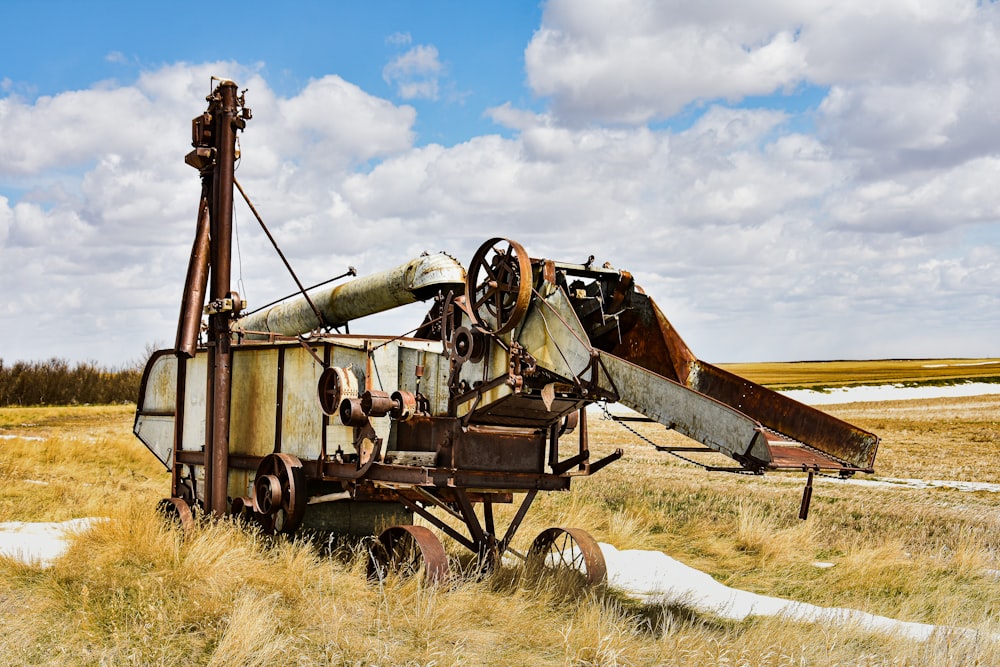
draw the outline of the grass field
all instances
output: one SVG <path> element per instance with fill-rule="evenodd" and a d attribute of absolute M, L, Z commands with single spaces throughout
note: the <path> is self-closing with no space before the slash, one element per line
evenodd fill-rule
<path fill-rule="evenodd" d="M 570 593 L 525 577 L 513 566 L 484 581 L 465 580 L 447 589 L 427 589 L 412 581 L 366 584 L 363 558 L 346 546 L 330 553 L 303 542 L 273 541 L 224 522 L 200 526 L 186 536 L 157 520 L 152 508 L 168 491 L 167 473 L 131 434 L 131 407 L 0 409 L 0 521 L 51 521 L 92 515 L 111 519 L 74 538 L 68 552 L 49 569 L 0 558 L 0 655 L 4 664 L 419 665 L 1000 665 L 1000 568 L 1000 500 L 995 493 L 863 486 L 819 478 L 808 522 L 796 518 L 803 479 L 797 476 L 746 477 L 707 472 L 650 449 L 615 423 L 591 420 L 593 450 L 626 449 L 626 457 L 568 492 L 540 495 L 514 546 L 523 550 L 537 532 L 551 525 L 579 526 L 620 548 L 659 549 L 733 587 L 825 605 L 847 607 L 900 619 L 981 630 L 980 640 L 942 633 L 924 644 L 841 626 L 799 624 L 776 618 L 724 621 L 681 604 L 639 604 L 609 590 Z M 1000 396 L 995 396 L 834 406 L 829 411 L 883 437 L 876 468 L 881 476 L 1000 482 Z M 660 441 L 672 436 L 661 429 L 648 433 Z M 497 514 L 503 526 L 509 511 Z"/>
<path fill-rule="evenodd" d="M 812 361 L 788 363 L 752 363 L 720 364 L 720 366 L 752 381 L 777 389 L 836 387 L 855 385 L 896 383 L 908 385 L 946 384 L 973 380 L 978 381 L 1000 382 L 1000 359 L 930 359 L 908 360 L 836 361 Z"/>

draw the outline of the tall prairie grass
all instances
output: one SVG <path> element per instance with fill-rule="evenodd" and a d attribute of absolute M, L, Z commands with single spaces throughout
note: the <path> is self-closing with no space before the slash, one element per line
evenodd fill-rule
<path fill-rule="evenodd" d="M 613 423 L 592 419 L 591 448 L 598 452 L 623 446 L 627 456 L 590 479 L 576 480 L 571 492 L 540 494 L 513 546 L 522 552 L 538 532 L 551 525 L 579 526 L 620 548 L 659 549 L 738 588 L 829 606 L 842 606 L 901 619 L 980 631 L 979 637 L 941 631 L 925 643 L 834 624 L 800 624 L 780 618 L 721 619 L 677 599 L 657 604 L 637 602 L 612 589 L 570 590 L 525 576 L 514 559 L 486 580 L 467 578 L 437 589 L 394 577 L 377 586 L 364 581 L 365 543 L 328 549 L 302 541 L 272 539 L 228 522 L 201 523 L 187 533 L 161 521 L 152 509 L 168 488 L 167 472 L 131 435 L 132 413 L 128 407 L 0 408 L 0 521 L 47 521 L 94 515 L 107 518 L 71 539 L 69 550 L 48 568 L 0 558 L 0 662 L 15 665 L 286 665 L 1000 665 L 1000 519 L 996 494 L 861 486 L 818 478 L 809 522 L 796 519 L 803 477 L 748 477 L 709 473 L 653 451 Z M 884 437 L 879 464 L 897 475 L 997 481 L 992 463 L 981 458 L 993 445 L 985 429 L 997 427 L 1000 397 L 840 407 L 835 412 Z M 515 508 L 497 510 L 501 530 Z M 446 538 L 450 555 L 457 560 L 463 552 Z"/>

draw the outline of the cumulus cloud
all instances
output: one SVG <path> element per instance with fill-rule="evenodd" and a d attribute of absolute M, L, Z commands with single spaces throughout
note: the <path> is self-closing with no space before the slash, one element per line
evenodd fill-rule
<path fill-rule="evenodd" d="M 253 68 L 231 63 L 188 65 L 182 63 L 144 72 L 132 86 L 99 86 L 29 101 L 11 96 L 0 100 L 0 187 L 15 185 L 19 189 L 0 198 L 0 260 L 5 298 L 3 356 L 9 358 L 46 356 L 74 348 L 77 356 L 120 362 L 139 354 L 148 342 L 170 338 L 194 227 L 199 187 L 198 175 L 182 159 L 190 149 L 190 119 L 202 111 L 211 76 L 231 77 L 248 89 L 248 105 L 258 113 L 240 144 L 251 157 L 241 161 L 238 174 L 278 233 L 297 238 L 302 262 L 330 258 L 330 246 L 315 243 L 335 231 L 323 209 L 335 209 L 334 183 L 365 162 L 410 148 L 414 111 L 374 97 L 334 75 L 309 82 L 295 97 L 278 98 Z M 237 212 L 248 263 L 271 258 L 245 207 Z M 276 277 L 258 281 L 262 289 L 287 290 L 280 268 Z"/>
<path fill-rule="evenodd" d="M 439 80 L 443 72 L 437 48 L 432 45 L 417 45 L 392 59 L 383 69 L 383 79 L 396 90 L 397 95 L 405 100 L 420 99 L 437 100 L 439 93 Z"/>
<path fill-rule="evenodd" d="M 548 103 L 533 111 L 509 102 L 485 111 L 506 133 L 475 136 L 451 146 L 414 144 L 415 109 L 380 98 L 331 73 L 286 96 L 273 92 L 260 65 L 178 63 L 146 71 L 132 85 L 105 85 L 34 99 L 9 95 L 0 100 L 0 260 L 5 298 L 0 314 L 6 357 L 39 357 L 60 350 L 113 362 L 136 356 L 151 339 L 171 340 L 194 225 L 199 184 L 197 174 L 182 162 L 190 141 L 190 119 L 201 111 L 211 75 L 228 76 L 245 88 L 254 116 L 240 140 L 242 155 L 237 174 L 305 283 L 317 282 L 354 265 L 364 274 L 392 266 L 426 250 L 446 250 L 465 262 L 486 237 L 501 235 L 520 240 L 532 255 L 582 262 L 591 254 L 634 273 L 697 352 L 709 360 L 988 354 L 1000 311 L 1000 148 L 993 118 L 1000 87 L 996 75 L 997 9 L 977 4 L 825 2 L 598 2 L 551 1 L 525 54 L 528 82 Z M 239 289 L 255 306 L 292 291 L 293 285 L 245 207 L 237 203 Z M 405 100 L 404 85 L 438 82 L 444 69 L 434 47 L 415 45 L 386 66 L 385 77 Z M 803 83 L 819 88 L 822 99 L 805 113 L 779 104 Z M 419 312 L 375 325 L 380 332 L 400 333 L 415 325 Z M 649 123 L 696 107 L 683 124 Z M 779 103 L 757 104 L 747 97 L 777 92 Z"/>

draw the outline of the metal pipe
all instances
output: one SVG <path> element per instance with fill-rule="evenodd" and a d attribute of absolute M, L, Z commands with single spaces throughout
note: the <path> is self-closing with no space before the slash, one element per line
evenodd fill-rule
<path fill-rule="evenodd" d="M 207 288 L 209 272 L 210 241 L 209 236 L 210 217 L 207 188 L 203 186 L 203 193 L 200 203 L 196 235 L 189 262 L 180 311 L 175 349 L 178 357 L 191 358 L 195 353 Z"/>
<path fill-rule="evenodd" d="M 322 313 L 325 322 L 320 322 L 309 304 L 301 295 L 235 321 L 234 328 L 248 332 L 266 333 L 293 336 L 308 332 L 322 325 L 339 326 L 362 317 L 430 298 L 441 292 L 454 291 L 457 295 L 464 292 L 465 270 L 457 260 L 443 253 L 419 257 L 395 268 L 341 284 L 309 292 L 310 299 Z"/>
<path fill-rule="evenodd" d="M 235 122 L 237 115 L 237 85 L 228 79 L 218 85 L 214 102 L 216 106 L 213 115 L 216 146 L 215 177 L 213 181 L 213 206 L 211 220 L 211 301 L 230 299 L 233 190 L 235 163 Z M 214 516 L 221 517 L 227 512 L 228 468 L 231 389 L 231 311 L 220 309 L 209 316 L 210 346 L 213 352 L 211 370 L 211 482 L 208 508 Z"/>

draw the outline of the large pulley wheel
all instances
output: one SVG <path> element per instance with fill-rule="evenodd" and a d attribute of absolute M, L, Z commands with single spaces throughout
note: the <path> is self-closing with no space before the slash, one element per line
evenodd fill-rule
<path fill-rule="evenodd" d="M 265 456 L 258 467 L 254 483 L 253 507 L 255 517 L 267 532 L 290 534 L 296 530 L 301 523 L 306 504 L 306 483 L 301 461 L 293 455 L 282 453 L 273 453 Z"/>
<path fill-rule="evenodd" d="M 425 584 L 435 584 L 445 582 L 449 575 L 448 561 L 442 543 L 430 530 L 422 526 L 404 525 L 387 528 L 378 538 L 370 550 L 367 571 L 368 579 L 374 581 L 383 581 L 390 573 L 406 578 L 420 575 Z"/>
<path fill-rule="evenodd" d="M 521 322 L 530 303 L 532 284 L 532 276 L 530 259 L 521 245 L 514 241 L 502 238 L 492 238 L 482 245 L 475 254 L 467 272 L 466 283 L 466 297 L 470 306 L 469 311 L 475 324 L 492 334 L 502 334 L 510 331 Z"/>
<path fill-rule="evenodd" d="M 605 582 L 607 573 L 605 561 L 598 544 L 591 535 L 582 529 L 553 527 L 538 534 L 529 551 L 527 562 L 530 571 L 575 574 L 579 576 L 585 585 L 598 585 Z"/>

